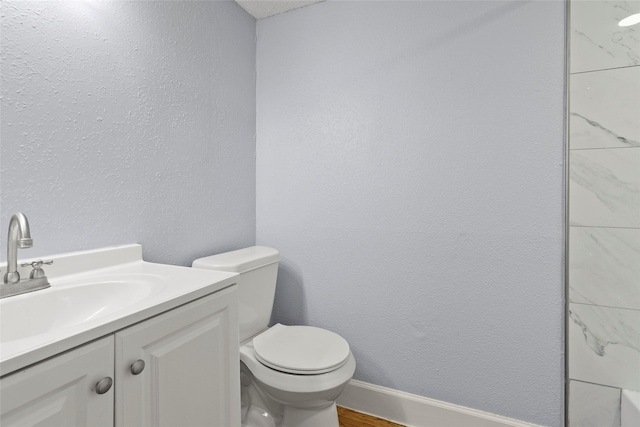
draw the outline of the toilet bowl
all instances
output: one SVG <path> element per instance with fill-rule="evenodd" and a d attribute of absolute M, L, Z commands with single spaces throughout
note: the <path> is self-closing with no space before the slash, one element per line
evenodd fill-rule
<path fill-rule="evenodd" d="M 336 401 L 354 374 L 356 363 L 346 340 L 336 333 L 320 328 L 309 326 L 286 326 L 279 323 L 267 328 L 271 315 L 277 275 L 277 268 L 280 258 L 277 249 L 257 246 L 197 259 L 191 266 L 240 273 L 238 284 L 239 291 L 240 357 L 242 392 L 242 427 L 338 427 Z"/>
<path fill-rule="evenodd" d="M 273 424 L 252 425 L 248 423 L 242 425 L 254 427 L 269 425 L 280 427 L 292 427 L 296 426 L 313 427 L 338 426 L 337 414 L 335 402 L 342 392 L 353 375 L 356 366 L 354 358 L 348 347 L 345 359 L 332 369 L 329 364 L 304 364 L 304 359 L 297 360 L 292 357 L 283 357 L 289 361 L 291 366 L 279 366 L 277 370 L 272 361 L 268 365 L 263 363 L 264 355 L 256 349 L 265 351 L 258 344 L 267 344 L 267 350 L 272 341 L 269 337 L 271 330 L 268 330 L 241 345 L 240 352 L 244 393 L 250 392 L 245 387 L 254 387 L 258 390 L 259 400 L 254 397 L 251 402 L 244 399 L 243 415 L 250 411 L 266 414 L 274 420 Z M 318 328 L 299 326 L 289 327 L 277 324 L 271 328 L 293 328 L 300 329 L 295 333 L 305 333 L 304 328 L 310 328 L 310 332 L 317 332 Z M 281 340 L 273 340 L 274 347 L 281 342 Z M 304 368 L 307 372 L 301 373 L 299 368 Z M 278 369 L 285 369 L 299 373 L 288 372 Z M 320 357 L 314 361 L 319 362 Z"/>

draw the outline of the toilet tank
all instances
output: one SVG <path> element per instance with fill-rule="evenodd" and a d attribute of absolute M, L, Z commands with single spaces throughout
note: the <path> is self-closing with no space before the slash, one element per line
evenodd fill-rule
<path fill-rule="evenodd" d="M 255 246 L 197 259 L 192 263 L 192 267 L 239 273 L 238 283 L 239 291 L 239 309 L 240 343 L 268 327 L 271 316 L 275 293 L 278 265 L 280 258 L 279 253 L 276 249 L 260 246 Z"/>

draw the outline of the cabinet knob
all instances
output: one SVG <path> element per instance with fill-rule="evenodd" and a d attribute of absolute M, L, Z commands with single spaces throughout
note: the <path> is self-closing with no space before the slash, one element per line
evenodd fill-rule
<path fill-rule="evenodd" d="M 143 371 L 145 367 L 145 363 L 142 359 L 138 359 L 137 361 L 132 364 L 130 368 L 130 372 L 134 375 L 138 375 L 139 374 Z"/>
<path fill-rule="evenodd" d="M 103 394 L 109 391 L 113 383 L 113 381 L 111 377 L 106 377 L 97 382 L 96 385 L 96 393 L 99 394 Z"/>

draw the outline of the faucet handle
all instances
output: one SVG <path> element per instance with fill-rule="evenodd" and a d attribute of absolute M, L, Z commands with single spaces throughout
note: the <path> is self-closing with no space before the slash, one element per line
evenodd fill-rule
<path fill-rule="evenodd" d="M 33 269 L 30 274 L 30 278 L 35 279 L 45 277 L 44 269 L 43 271 L 42 267 L 43 264 L 51 265 L 53 262 L 53 260 L 44 261 L 41 259 L 28 263 L 22 263 L 20 266 L 25 267 L 30 265 Z"/>
<path fill-rule="evenodd" d="M 41 259 L 28 263 L 22 263 L 21 266 L 24 267 L 31 266 L 35 269 L 37 268 L 41 268 L 43 264 L 51 265 L 53 262 L 53 260 L 50 260 L 44 261 Z"/>

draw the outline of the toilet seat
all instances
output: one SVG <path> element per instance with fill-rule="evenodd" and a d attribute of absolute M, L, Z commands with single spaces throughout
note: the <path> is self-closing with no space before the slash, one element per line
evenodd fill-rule
<path fill-rule="evenodd" d="M 253 339 L 253 347 L 256 358 L 259 362 L 268 367 L 286 373 L 305 375 L 320 374 L 330 372 L 339 368 L 345 364 L 349 358 L 350 352 L 349 346 L 346 340 L 336 333 L 315 327 L 307 326 L 288 326 L 276 324 Z"/>

